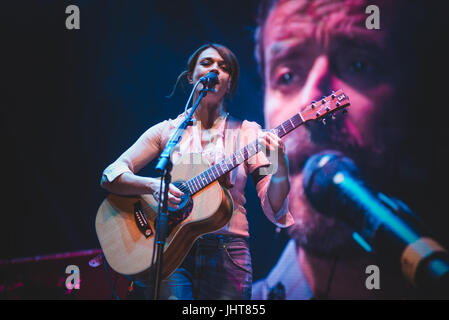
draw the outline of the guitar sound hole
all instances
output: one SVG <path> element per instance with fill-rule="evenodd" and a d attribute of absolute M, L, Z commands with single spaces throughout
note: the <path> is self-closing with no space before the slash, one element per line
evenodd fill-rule
<path fill-rule="evenodd" d="M 169 211 L 168 218 L 169 222 L 168 223 L 168 232 L 170 233 L 173 228 L 177 225 L 183 221 L 188 218 L 193 208 L 193 200 L 191 196 L 188 192 L 184 192 L 184 194 L 181 198 L 181 202 L 179 204 L 179 209 L 175 209 L 168 207 L 168 213 Z M 182 181 L 172 183 L 178 188 L 182 183 Z"/>

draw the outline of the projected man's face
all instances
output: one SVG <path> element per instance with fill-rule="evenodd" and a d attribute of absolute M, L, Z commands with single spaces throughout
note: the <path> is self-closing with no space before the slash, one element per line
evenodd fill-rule
<path fill-rule="evenodd" d="M 396 94 L 400 70 L 396 67 L 395 52 L 391 52 L 387 42 L 391 23 L 384 18 L 380 30 L 368 30 L 365 26 L 366 15 L 365 8 L 369 3 L 361 1 L 287 1 L 281 0 L 269 14 L 263 31 L 264 71 L 265 92 L 264 99 L 265 122 L 270 128 L 275 127 L 301 110 L 303 106 L 330 94 L 331 90 L 343 89 L 350 100 L 351 106 L 347 115 L 338 115 L 336 119 L 325 126 L 320 123 L 312 123 L 296 130 L 286 137 L 286 145 L 292 176 L 292 184 L 289 200 L 297 224 L 291 229 L 292 234 L 303 246 L 318 253 L 327 254 L 346 246 L 351 235 L 348 229 L 336 221 L 322 217 L 305 200 L 302 189 L 302 167 L 309 156 L 324 149 L 337 149 L 352 157 L 361 157 L 369 162 L 368 167 L 381 167 L 389 158 L 388 154 L 401 140 L 404 133 L 397 113 L 390 112 L 398 108 L 399 102 Z M 387 12 L 393 6 L 386 0 L 382 5 L 382 12 Z"/>

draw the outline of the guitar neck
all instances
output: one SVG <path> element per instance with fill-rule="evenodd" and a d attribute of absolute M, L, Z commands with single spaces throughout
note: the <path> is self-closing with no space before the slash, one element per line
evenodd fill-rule
<path fill-rule="evenodd" d="M 318 102 L 313 101 L 311 104 L 302 109 L 302 113 L 298 113 L 275 128 L 270 131 L 281 138 L 308 121 L 315 121 L 324 120 L 327 116 L 332 114 L 339 110 L 344 109 L 350 105 L 349 99 L 341 89 L 336 92 L 332 91 L 331 95 L 324 97 Z M 229 172 L 260 151 L 257 139 L 237 152 L 226 158 L 195 177 L 183 183 L 182 188 L 191 194 L 195 194 L 222 176 Z"/>
<path fill-rule="evenodd" d="M 189 193 L 193 195 L 201 190 L 227 173 L 231 171 L 248 159 L 260 152 L 258 142 L 259 141 L 255 140 L 230 156 L 219 162 L 195 177 L 183 183 L 183 189 L 188 188 Z M 276 135 L 281 138 L 287 134 L 305 123 L 305 122 L 300 112 L 277 127 L 271 130 Z"/>

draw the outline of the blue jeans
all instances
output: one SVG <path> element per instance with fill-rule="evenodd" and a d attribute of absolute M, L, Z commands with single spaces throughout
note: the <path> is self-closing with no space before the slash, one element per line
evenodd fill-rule
<path fill-rule="evenodd" d="M 251 298 L 252 275 L 251 257 L 247 238 L 226 235 L 207 234 L 202 236 L 196 241 L 181 265 L 177 268 L 171 276 L 165 280 L 161 281 L 159 299 L 198 300 L 220 300 L 224 299 L 241 300 Z M 152 299 L 154 290 L 152 286 L 148 286 L 145 288 L 135 286 L 133 293 L 127 297 L 131 299 Z"/>

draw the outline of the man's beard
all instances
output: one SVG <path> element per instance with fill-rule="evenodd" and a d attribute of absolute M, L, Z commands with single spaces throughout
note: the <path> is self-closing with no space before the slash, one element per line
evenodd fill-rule
<path fill-rule="evenodd" d="M 292 191 L 289 196 L 290 209 L 295 219 L 295 224 L 289 228 L 288 233 L 295 240 L 297 244 L 308 252 L 316 255 L 328 257 L 338 255 L 339 257 L 352 256 L 361 252 L 356 247 L 352 235 L 353 231 L 346 225 L 342 222 L 336 219 L 327 217 L 316 211 L 308 201 L 304 193 L 302 185 L 302 174 L 292 176 L 291 180 L 293 193 Z"/>
<path fill-rule="evenodd" d="M 386 157 L 384 155 L 387 146 L 375 139 L 376 144 L 369 146 L 360 146 L 344 125 L 344 120 L 331 122 L 325 127 L 318 123 L 313 123 L 305 129 L 299 129 L 286 139 L 286 147 L 290 165 L 291 179 L 291 191 L 289 195 L 290 209 L 295 219 L 295 224 L 289 228 L 289 235 L 296 240 L 297 244 L 307 251 L 316 255 L 325 256 L 353 256 L 361 253 L 360 249 L 352 238 L 353 229 L 337 219 L 327 217 L 315 210 L 307 199 L 303 189 L 301 172 L 304 164 L 311 155 L 326 150 L 337 150 L 355 160 L 357 164 L 363 167 L 362 171 L 377 172 L 379 168 L 385 166 Z"/>

